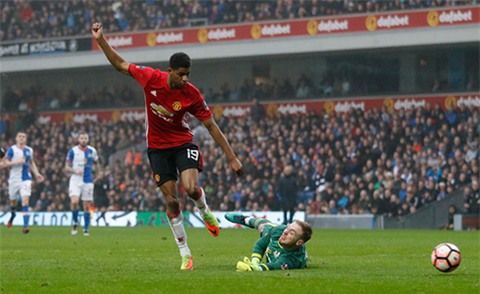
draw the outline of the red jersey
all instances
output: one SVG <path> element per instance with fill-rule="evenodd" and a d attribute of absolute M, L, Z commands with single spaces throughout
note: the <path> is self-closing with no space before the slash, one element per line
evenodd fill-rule
<path fill-rule="evenodd" d="M 167 79 L 168 73 L 155 69 L 149 67 L 130 64 L 129 69 L 130 74 L 137 80 L 144 90 L 145 98 L 147 147 L 161 149 L 176 147 L 193 141 L 193 134 L 188 125 L 187 121 L 188 113 L 190 113 L 202 122 L 212 117 L 212 114 L 199 90 L 188 81 L 184 88 L 176 89 L 171 89 L 167 84 Z"/>

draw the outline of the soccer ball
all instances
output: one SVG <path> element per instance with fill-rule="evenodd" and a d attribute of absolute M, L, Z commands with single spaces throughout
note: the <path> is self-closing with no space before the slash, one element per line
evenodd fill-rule
<path fill-rule="evenodd" d="M 442 272 L 451 272 L 455 270 L 460 264 L 461 260 L 461 255 L 460 251 L 456 245 L 449 243 L 443 243 L 436 246 L 433 251 L 431 256 L 431 260 L 434 267 L 438 270 Z"/>

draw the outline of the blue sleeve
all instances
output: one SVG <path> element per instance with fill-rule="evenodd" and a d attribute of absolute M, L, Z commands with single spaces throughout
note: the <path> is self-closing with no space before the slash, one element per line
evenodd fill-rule
<path fill-rule="evenodd" d="M 72 163 L 73 162 L 74 154 L 73 149 L 70 149 L 67 154 L 66 160 L 68 163 Z"/>
<path fill-rule="evenodd" d="M 13 158 L 13 150 L 10 146 L 7 151 L 6 157 L 9 161 L 10 160 Z"/>

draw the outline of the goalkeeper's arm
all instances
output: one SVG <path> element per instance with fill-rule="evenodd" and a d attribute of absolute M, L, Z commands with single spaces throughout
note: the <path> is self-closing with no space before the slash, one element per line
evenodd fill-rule
<path fill-rule="evenodd" d="M 255 243 L 251 257 L 251 260 L 247 257 L 237 263 L 237 271 L 243 272 L 248 271 L 259 271 L 268 270 L 268 267 L 264 264 L 260 263 L 263 257 L 263 254 L 267 248 L 270 241 L 270 236 L 263 236 Z"/>
<path fill-rule="evenodd" d="M 263 256 L 257 253 L 252 253 L 251 258 L 251 262 L 253 266 L 257 268 L 258 271 L 262 271 L 269 270 L 266 264 L 265 263 L 261 263 Z"/>

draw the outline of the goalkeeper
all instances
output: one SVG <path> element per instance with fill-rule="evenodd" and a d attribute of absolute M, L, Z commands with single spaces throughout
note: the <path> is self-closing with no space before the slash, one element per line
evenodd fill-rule
<path fill-rule="evenodd" d="M 307 259 L 307 254 L 305 244 L 312 236 L 312 228 L 308 223 L 298 220 L 288 225 L 278 225 L 273 223 L 266 219 L 250 217 L 246 217 L 239 213 L 228 213 L 224 215 L 228 221 L 257 229 L 260 233 L 261 238 L 255 243 L 252 253 L 251 258 L 246 257 L 237 263 L 236 270 L 240 272 L 253 271 L 282 270 L 295 269 L 302 269 L 306 267 Z M 266 260 L 262 263 L 265 254 Z"/>

